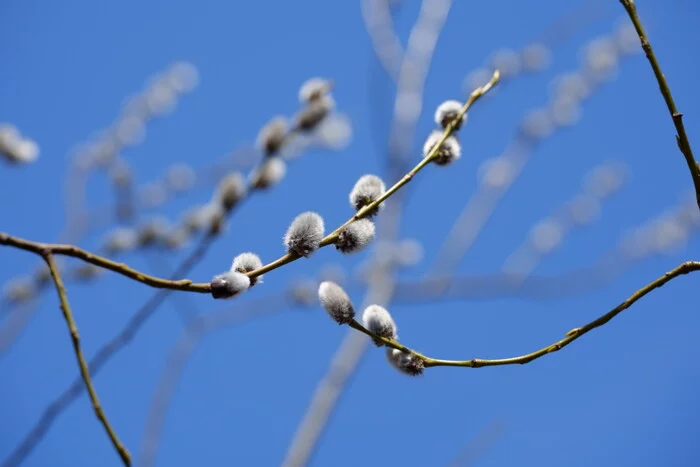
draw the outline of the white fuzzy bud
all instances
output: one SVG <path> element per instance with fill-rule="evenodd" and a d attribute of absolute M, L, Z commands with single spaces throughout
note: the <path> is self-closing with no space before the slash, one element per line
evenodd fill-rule
<path fill-rule="evenodd" d="M 3 288 L 3 294 L 8 302 L 13 303 L 18 303 L 27 301 L 35 295 L 36 289 L 30 277 L 18 277 L 10 280 Z"/>
<path fill-rule="evenodd" d="M 461 157 L 461 147 L 459 142 L 455 136 L 451 135 L 443 142 L 433 159 L 432 159 L 435 164 L 442 166 L 448 165 L 457 160 Z M 434 147 L 443 137 L 443 132 L 439 130 L 434 130 L 426 140 L 423 149 L 423 157 L 427 157 L 432 151 Z"/>
<path fill-rule="evenodd" d="M 196 180 L 196 174 L 194 170 L 191 166 L 184 164 L 176 164 L 168 168 L 165 177 L 165 181 L 172 191 L 177 192 L 182 192 L 187 190 L 193 186 Z"/>
<path fill-rule="evenodd" d="M 515 76 L 520 73 L 522 64 L 521 62 L 522 58 L 515 50 L 509 49 L 500 49 L 493 54 L 490 61 L 492 68 L 499 70 L 503 78 L 507 78 Z"/>
<path fill-rule="evenodd" d="M 362 318 L 364 327 L 371 332 L 381 337 L 394 340 L 398 340 L 397 327 L 390 314 L 386 309 L 378 305 L 370 305 L 365 310 Z M 379 347 L 383 345 L 383 341 L 373 338 L 374 343 Z"/>
<path fill-rule="evenodd" d="M 260 131 L 257 138 L 257 146 L 263 152 L 265 156 L 272 156 L 278 153 L 285 143 L 289 129 L 289 124 L 287 118 L 283 116 L 276 116 L 269 121 Z"/>
<path fill-rule="evenodd" d="M 374 175 L 363 175 L 355 184 L 349 196 L 350 204 L 358 211 L 363 207 L 370 204 L 378 199 L 384 194 L 386 190 L 384 182 L 378 177 Z M 383 206 L 383 202 L 378 206 L 367 214 L 370 216 L 376 215 Z"/>
<path fill-rule="evenodd" d="M 219 183 L 216 194 L 216 198 L 221 207 L 226 211 L 230 211 L 246 194 L 246 188 L 245 179 L 241 173 L 237 172 L 233 172 L 224 177 Z"/>
<path fill-rule="evenodd" d="M 320 99 L 329 93 L 333 85 L 332 81 L 317 77 L 309 79 L 303 83 L 299 90 L 299 102 L 303 104 L 307 104 Z"/>
<path fill-rule="evenodd" d="M 164 246 L 168 248 L 175 249 L 183 247 L 187 242 L 190 238 L 190 230 L 184 226 L 180 226 L 167 234 L 163 241 Z"/>
<path fill-rule="evenodd" d="M 259 256 L 251 252 L 247 252 L 239 255 L 234 258 L 231 268 L 231 271 L 242 273 L 246 273 L 254 271 L 263 267 L 263 264 Z M 258 283 L 262 283 L 263 277 L 262 275 L 250 279 L 250 285 L 251 287 Z"/>
<path fill-rule="evenodd" d="M 212 297 L 216 299 L 228 299 L 248 289 L 250 286 L 251 281 L 245 274 L 234 271 L 229 271 L 214 277 L 210 284 Z"/>
<path fill-rule="evenodd" d="M 322 217 L 314 212 L 305 212 L 296 217 L 288 229 L 284 237 L 284 243 L 288 252 L 295 255 L 307 257 L 319 248 L 322 239 L 324 234 L 324 223 Z"/>
<path fill-rule="evenodd" d="M 551 51 L 546 45 L 539 43 L 534 43 L 526 46 L 522 51 L 522 62 L 523 68 L 527 71 L 539 71 L 543 70 L 549 66 L 551 62 Z"/>
<path fill-rule="evenodd" d="M 439 105 L 436 110 L 434 117 L 435 123 L 445 129 L 452 121 L 456 119 L 463 106 L 461 102 L 454 100 L 448 100 Z M 466 113 L 458 122 L 455 126 L 455 130 L 459 130 L 465 122 L 467 118 Z"/>
<path fill-rule="evenodd" d="M 164 239 L 170 229 L 170 225 L 166 218 L 160 217 L 156 217 L 146 221 L 144 224 L 139 227 L 136 240 L 139 246 L 150 246 Z"/>
<path fill-rule="evenodd" d="M 312 101 L 296 115 L 294 128 L 299 131 L 304 132 L 309 132 L 315 129 L 333 109 L 335 105 L 331 96 L 326 95 L 316 100 Z"/>
<path fill-rule="evenodd" d="M 318 281 L 307 279 L 297 280 L 293 282 L 290 288 L 289 298 L 294 304 L 302 306 L 310 306 L 316 304 L 317 297 Z"/>
<path fill-rule="evenodd" d="M 74 279 L 81 281 L 88 281 L 93 279 L 97 277 L 105 271 L 98 266 L 89 263 L 85 263 L 77 267 L 74 272 Z"/>
<path fill-rule="evenodd" d="M 353 305 L 350 299 L 344 290 L 336 284 L 329 281 L 321 283 L 318 290 L 319 299 L 325 309 L 333 320 L 340 324 L 346 324 L 350 322 L 354 319 L 355 314 Z"/>
<path fill-rule="evenodd" d="M 369 219 L 364 218 L 353 222 L 341 230 L 335 243 L 336 249 L 346 254 L 358 252 L 365 248 L 373 240 L 375 233 L 375 224 Z"/>
<path fill-rule="evenodd" d="M 391 348 L 387 348 L 386 355 L 389 362 L 394 368 L 400 372 L 410 376 L 417 376 L 422 375 L 424 368 L 424 361 L 412 354 Z"/>
<path fill-rule="evenodd" d="M 134 229 L 126 227 L 118 227 L 108 233 L 104 241 L 103 248 L 106 254 L 111 255 L 121 253 L 132 249 L 136 246 L 138 239 L 137 233 Z"/>
<path fill-rule="evenodd" d="M 261 165 L 252 175 L 252 186 L 261 189 L 266 189 L 275 185 L 281 180 L 283 179 L 286 173 L 286 163 L 280 157 L 273 157 L 264 161 Z"/>

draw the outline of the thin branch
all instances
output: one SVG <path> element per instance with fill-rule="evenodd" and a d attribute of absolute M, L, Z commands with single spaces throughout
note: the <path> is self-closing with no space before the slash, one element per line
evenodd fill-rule
<path fill-rule="evenodd" d="M 645 31 L 637 14 L 636 7 L 634 0 L 619 0 L 627 12 L 631 20 L 640 39 L 641 45 L 651 66 L 659 86 L 660 90 L 670 114 L 677 132 L 676 139 L 679 148 L 685 159 L 692 177 L 695 190 L 697 204 L 700 209 L 700 166 L 694 157 L 686 132 L 682 119 L 683 114 L 678 111 L 672 96 L 670 88 L 661 69 Z"/>
<path fill-rule="evenodd" d="M 77 377 L 68 387 L 45 408 L 35 424 L 18 445 L 2 463 L 2 467 L 17 466 L 27 457 L 45 435 L 60 413 L 82 394 L 84 388 L 81 378 Z M 127 345 L 134 337 L 143 324 L 150 318 L 169 295 L 170 291 L 166 289 L 161 289 L 152 295 L 137 311 L 129 320 L 124 328 L 114 337 L 101 347 L 88 363 L 90 374 L 94 377 L 117 351 Z M 215 234 L 210 231 L 202 239 L 197 247 L 177 268 L 172 277 L 179 277 L 187 273 L 205 254 L 215 238 Z"/>
<path fill-rule="evenodd" d="M 46 244 L 29 241 L 0 232 L 0 245 L 5 245 L 32 252 L 43 256 L 46 253 L 74 257 L 95 265 L 118 273 L 134 280 L 156 288 L 176 290 L 200 293 L 211 293 L 210 283 L 193 283 L 190 279 L 172 280 L 164 279 L 148 275 L 133 269 L 123 263 L 119 263 L 91 253 L 72 245 Z"/>
<path fill-rule="evenodd" d="M 95 414 L 102 424 L 125 466 L 131 466 L 131 458 L 129 452 L 121 442 L 106 416 L 99 400 L 91 379 L 89 370 L 81 348 L 79 332 L 73 317 L 67 296 L 66 290 L 51 251 L 46 248 L 41 254 L 48 266 L 59 297 L 62 312 L 69 329 L 74 349 L 80 369 L 81 375 L 90 398 Z"/>
<path fill-rule="evenodd" d="M 350 322 L 349 326 L 383 343 L 387 346 L 414 355 L 423 361 L 425 367 L 450 366 L 477 368 L 487 366 L 494 366 L 520 364 L 526 364 L 543 356 L 560 350 L 590 331 L 602 326 L 650 292 L 661 287 L 676 277 L 687 274 L 693 271 L 700 270 L 700 262 L 694 261 L 688 261 L 680 265 L 649 284 L 638 290 L 627 299 L 607 313 L 593 321 L 581 327 L 575 328 L 566 333 L 566 337 L 550 345 L 533 352 L 520 356 L 502 359 L 489 360 L 485 359 L 473 359 L 461 361 L 434 359 L 419 353 L 391 339 L 381 337 L 371 332 L 354 320 Z"/>
<path fill-rule="evenodd" d="M 324 247 L 336 242 L 341 231 L 350 224 L 367 216 L 372 212 L 382 203 L 393 195 L 402 187 L 411 181 L 416 174 L 431 162 L 436 157 L 441 146 L 455 130 L 455 126 L 459 123 L 473 104 L 499 82 L 500 74 L 497 69 L 487 84 L 474 90 L 456 117 L 447 126 L 442 136 L 427 155 L 412 169 L 375 201 L 363 207 L 344 223 L 322 239 L 319 247 Z M 297 260 L 300 256 L 289 253 L 256 270 L 247 273 L 247 277 L 254 278 Z"/>

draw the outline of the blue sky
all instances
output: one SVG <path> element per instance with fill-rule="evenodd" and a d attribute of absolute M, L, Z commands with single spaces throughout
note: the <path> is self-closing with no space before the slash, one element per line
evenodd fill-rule
<path fill-rule="evenodd" d="M 315 150 L 294 161 L 281 185 L 248 201 L 190 278 L 200 282 L 227 268 L 235 254 L 253 250 L 269 261 L 282 254 L 281 236 L 294 215 L 311 209 L 322 214 L 328 226 L 340 225 L 351 214 L 346 195 L 360 174 L 383 172 L 394 89 L 375 59 L 357 2 L 231 2 L 197 1 L 48 2 L 8 0 L 0 8 L 0 122 L 10 122 L 41 145 L 40 159 L 30 166 L 0 168 L 2 231 L 39 241 L 56 240 L 64 224 L 64 182 L 74 146 L 112 122 L 126 97 L 140 91 L 149 77 L 182 59 L 199 69 L 200 86 L 179 101 L 175 112 L 148 125 L 144 142 L 124 152 L 139 184 L 152 180 L 177 161 L 204 168 L 243 143 L 253 143 L 260 127 L 272 116 L 296 112 L 298 86 L 313 75 L 334 79 L 336 105 L 353 123 L 353 140 L 341 151 Z M 558 353 L 524 366 L 475 369 L 434 368 L 416 380 L 396 373 L 387 365 L 382 351 L 371 348 L 343 396 L 311 464 L 317 466 L 386 465 L 445 465 L 489 424 L 498 423 L 503 432 L 474 465 L 691 466 L 697 456 L 700 371 L 694 360 L 699 316 L 696 297 L 700 275 L 679 278 L 607 324 Z M 623 232 L 663 212 L 689 193 L 692 183 L 673 139 L 673 128 L 647 62 L 640 53 L 621 62 L 615 81 L 603 85 L 584 105 L 581 122 L 545 140 L 458 268 L 458 275 L 495 274 L 535 223 L 578 192 L 585 172 L 611 158 L 627 165 L 630 175 L 622 190 L 603 205 L 601 221 L 568 236 L 560 249 L 537 266 L 537 275 L 557 275 L 589 265 L 616 245 Z M 168 413 L 156 465 L 279 465 L 310 398 L 346 331 L 332 324 L 319 307 L 298 311 L 287 305 L 278 313 L 209 334 L 188 361 Z M 434 357 L 459 359 L 507 357 L 529 352 L 560 339 L 566 331 L 594 319 L 664 272 L 696 256 L 700 242 L 693 236 L 683 248 L 633 264 L 618 278 L 583 294 L 555 299 L 509 297 L 393 305 L 402 342 Z M 552 47 L 552 67 L 540 74 L 522 77 L 475 105 L 461 134 L 464 157 L 450 168 L 429 167 L 412 183 L 400 235 L 422 242 L 424 261 L 400 273 L 403 280 L 425 274 L 452 223 L 476 188 L 479 166 L 505 149 L 525 112 L 548 101 L 548 83 L 557 73 L 576 69 L 581 45 L 619 25 L 624 12 L 616 0 L 596 0 L 596 18 L 574 27 L 570 38 Z M 495 48 L 523 46 L 576 6 L 554 0 L 494 2 L 456 0 L 441 34 L 428 77 L 413 150 L 417 162 L 424 137 L 433 129 L 432 111 L 443 99 L 463 99 L 465 74 L 483 64 Z M 0 356 L 0 459 L 4 459 L 27 432 L 45 407 L 78 373 L 68 335 L 52 290 L 41 298 L 31 322 L 10 350 Z M 168 353 L 184 329 L 177 309 L 190 304 L 205 315 L 227 307 L 206 297 L 174 295 L 94 380 L 107 414 L 132 454 L 138 454 L 149 405 Z M 695 145 L 700 137 L 700 66 L 687 55 L 700 38 L 696 25 L 700 6 L 689 0 L 639 0 L 639 10 Z M 153 290 L 110 273 L 94 284 L 68 283 L 68 290 L 87 356 L 115 334 Z M 93 414 L 88 399 L 83 395 L 61 415 L 24 465 L 117 466 L 120 462 Z M 345 258 L 327 249 L 269 274 L 264 283 L 230 306 L 259 306 L 257 300 L 280 293 L 292 280 L 315 276 L 323 266 L 333 262 L 351 271 L 372 252 Z M 0 249 L 0 283 L 32 269 L 38 261 L 28 253 Z M 167 204 L 162 213 L 174 220 L 186 208 L 209 199 L 210 191 L 200 190 Z M 419 9 L 419 2 L 403 2 L 395 24 L 404 44 Z M 90 206 L 110 204 L 113 195 L 100 174 L 88 185 Z M 142 254 L 123 258 L 135 267 L 160 273 Z M 100 232 L 80 242 L 88 250 L 99 246 Z M 355 287 L 351 296 L 359 305 L 363 291 Z M 184 253 L 166 256 L 174 264 Z"/>

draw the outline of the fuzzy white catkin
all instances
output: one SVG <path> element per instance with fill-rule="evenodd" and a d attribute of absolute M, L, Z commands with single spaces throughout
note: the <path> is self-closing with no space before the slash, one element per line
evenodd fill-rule
<path fill-rule="evenodd" d="M 289 128 L 289 123 L 286 117 L 282 116 L 275 116 L 261 129 L 257 139 L 257 147 L 261 149 L 265 155 L 269 157 L 278 153 L 285 143 Z"/>
<path fill-rule="evenodd" d="M 461 157 L 461 147 L 459 142 L 455 136 L 451 135 L 444 141 L 437 152 L 437 154 L 433 159 L 434 163 L 441 166 L 446 166 L 457 160 Z M 443 138 L 443 132 L 439 130 L 434 130 L 427 138 L 423 148 L 423 157 L 427 157 L 431 152 L 436 144 Z"/>
<path fill-rule="evenodd" d="M 294 128 L 301 132 L 309 132 L 315 130 L 318 126 L 333 109 L 334 109 L 335 105 L 333 98 L 329 95 L 325 95 L 308 103 L 306 107 L 301 110 L 295 117 L 295 123 Z"/>
<path fill-rule="evenodd" d="M 230 270 L 241 273 L 247 273 L 262 268 L 263 264 L 259 256 L 251 252 L 245 252 L 235 257 Z M 262 283 L 263 279 L 263 275 L 261 275 L 250 279 L 250 285 L 251 287 L 258 283 Z"/>
<path fill-rule="evenodd" d="M 448 100 L 439 105 L 436 110 L 434 117 L 435 123 L 444 129 L 457 117 L 463 106 L 461 102 L 454 100 Z M 460 129 L 467 119 L 466 113 L 458 122 L 455 126 L 455 130 Z"/>
<path fill-rule="evenodd" d="M 365 310 L 362 318 L 364 327 L 373 333 L 381 337 L 394 340 L 398 339 L 397 331 L 397 327 L 389 312 L 384 308 L 378 305 L 370 305 Z M 383 345 L 382 341 L 373 338 L 375 345 L 379 346 Z"/>
<path fill-rule="evenodd" d="M 280 157 L 272 157 L 263 162 L 257 171 L 253 175 L 253 180 L 252 184 L 257 188 L 264 189 L 269 188 L 277 184 L 281 180 L 283 179 L 286 173 L 286 163 Z"/>
<path fill-rule="evenodd" d="M 385 185 L 381 178 L 375 175 L 367 174 L 359 178 L 350 193 L 349 198 L 350 204 L 358 211 L 363 207 L 377 200 L 385 193 L 386 189 Z M 375 215 L 383 206 L 382 202 L 378 207 L 372 210 L 368 215 Z"/>
<path fill-rule="evenodd" d="M 353 305 L 346 292 L 338 285 L 333 282 L 325 281 L 320 284 L 318 291 L 319 300 L 331 318 L 339 324 L 345 324 L 349 323 L 354 319 L 355 313 Z"/>
<path fill-rule="evenodd" d="M 107 234 L 102 247 L 107 254 L 110 255 L 121 253 L 132 249 L 137 245 L 138 235 L 134 229 L 127 227 L 117 227 Z"/>
<path fill-rule="evenodd" d="M 319 77 L 315 77 L 309 79 L 303 83 L 299 90 L 299 102 L 303 104 L 308 104 L 321 98 L 329 92 L 331 88 L 331 82 L 325 79 Z"/>
<path fill-rule="evenodd" d="M 318 249 L 324 234 L 324 223 L 322 217 L 316 213 L 311 211 L 300 214 L 296 217 L 288 229 L 284 237 L 284 244 L 288 253 L 306 257 Z"/>
<path fill-rule="evenodd" d="M 245 179 L 241 173 L 237 172 L 233 172 L 224 177 L 219 183 L 216 194 L 216 198 L 221 206 L 225 211 L 229 211 L 246 195 L 246 186 Z"/>
<path fill-rule="evenodd" d="M 210 284 L 213 298 L 218 299 L 228 299 L 246 290 L 250 287 L 250 279 L 244 274 L 234 271 L 229 271 L 214 277 Z"/>
<path fill-rule="evenodd" d="M 386 355 L 389 362 L 397 371 L 410 376 L 417 376 L 422 375 L 424 368 L 424 362 L 419 358 L 411 354 L 392 348 L 387 348 Z"/>
<path fill-rule="evenodd" d="M 360 251 L 370 244 L 374 237 L 375 233 L 375 224 L 369 219 L 364 218 L 353 222 L 341 230 L 335 243 L 336 249 L 345 254 L 354 253 Z"/>

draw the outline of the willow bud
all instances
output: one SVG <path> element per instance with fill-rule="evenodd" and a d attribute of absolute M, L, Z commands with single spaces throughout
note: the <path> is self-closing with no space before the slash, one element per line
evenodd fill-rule
<path fill-rule="evenodd" d="M 381 337 L 388 339 L 397 340 L 398 338 L 396 324 L 387 310 L 379 305 L 370 305 L 365 310 L 363 314 L 363 326 L 373 333 Z M 383 345 L 383 341 L 373 338 L 374 343 L 379 347 Z"/>
<path fill-rule="evenodd" d="M 404 374 L 411 376 L 417 376 L 422 375 L 424 368 L 424 361 L 412 354 L 399 350 L 391 348 L 387 348 L 386 355 L 389 362 L 395 369 Z"/>
<path fill-rule="evenodd" d="M 331 318 L 339 324 L 345 324 L 349 323 L 353 320 L 355 315 L 354 308 L 350 299 L 344 290 L 336 284 L 329 281 L 321 283 L 318 290 L 319 299 L 325 309 Z"/>
<path fill-rule="evenodd" d="M 300 256 L 307 257 L 319 248 L 324 234 L 324 223 L 322 217 L 316 213 L 311 211 L 300 214 L 296 217 L 288 229 L 284 237 L 284 243 L 288 253 Z"/>
<path fill-rule="evenodd" d="M 250 287 L 250 279 L 244 274 L 234 271 L 229 271 L 214 277 L 210 284 L 212 297 L 215 299 L 229 299 L 246 290 Z"/>
<path fill-rule="evenodd" d="M 335 243 L 336 249 L 346 254 L 358 252 L 365 248 L 373 240 L 375 233 L 375 226 L 371 219 L 364 218 L 353 222 L 341 230 Z"/>

